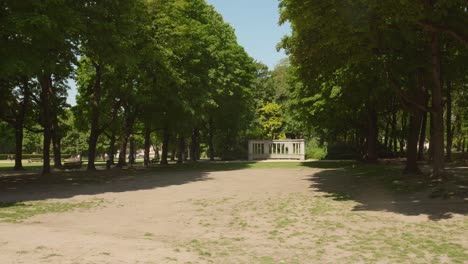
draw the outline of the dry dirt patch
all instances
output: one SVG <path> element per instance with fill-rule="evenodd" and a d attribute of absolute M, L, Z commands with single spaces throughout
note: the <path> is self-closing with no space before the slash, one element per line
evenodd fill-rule
<path fill-rule="evenodd" d="M 460 209 L 445 219 L 433 222 L 426 213 L 409 214 L 411 207 L 433 206 L 435 200 L 419 201 L 416 205 L 407 200 L 405 211 L 400 211 L 384 206 L 396 201 L 402 203 L 407 197 L 398 197 L 375 185 L 371 184 L 352 190 L 360 194 L 359 199 L 345 199 L 346 195 L 334 197 L 319 187 L 317 175 L 324 172 L 317 169 L 250 169 L 244 170 L 213 172 L 165 172 L 160 175 L 132 176 L 109 182 L 76 186 L 72 188 L 57 186 L 48 190 L 32 189 L 26 194 L 13 191 L 3 194 L 1 200 L 10 200 L 20 196 L 23 200 L 45 197 L 40 203 L 59 202 L 66 203 L 96 200 L 104 202 L 90 208 L 81 208 L 32 216 L 19 223 L 0 223 L 0 253 L 3 263 L 315 263 L 376 263 L 465 263 L 468 259 L 468 217 Z M 446 204 L 456 207 L 467 207 L 466 202 L 455 200 L 437 200 L 437 206 Z M 345 191 L 348 186 L 340 178 L 330 182 Z M 368 197 L 368 203 L 361 197 Z M 373 207 L 368 204 L 379 204 Z"/>

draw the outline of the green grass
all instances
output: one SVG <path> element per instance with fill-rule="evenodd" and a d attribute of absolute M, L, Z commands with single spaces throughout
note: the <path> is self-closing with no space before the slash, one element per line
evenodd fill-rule
<path fill-rule="evenodd" d="M 289 162 L 216 162 L 212 163 L 206 162 L 195 162 L 197 163 L 190 162 L 182 164 L 172 164 L 160 166 L 161 165 L 155 165 L 152 169 L 161 170 L 192 170 L 215 171 L 226 171 L 230 170 L 251 169 L 278 169 L 282 168 L 287 169 L 314 168 L 338 168 L 349 167 L 357 163 L 354 161 L 303 161 L 305 162 L 297 161 L 298 162 L 293 161 Z"/>
<path fill-rule="evenodd" d="M 92 199 L 94 200 L 80 202 L 76 203 L 64 202 L 50 202 L 44 201 L 22 202 L 0 202 L 0 222 L 19 223 L 31 217 L 38 215 L 50 213 L 61 213 L 79 209 L 89 209 L 98 206 L 105 201 L 101 199 Z"/>
<path fill-rule="evenodd" d="M 468 249 L 460 239 L 466 235 L 467 220 L 458 218 L 443 221 L 411 220 L 395 217 L 391 214 L 385 213 L 378 214 L 352 210 L 360 204 L 354 201 L 340 200 L 311 193 L 295 193 L 283 195 L 274 195 L 266 198 L 242 200 L 217 198 L 192 201 L 193 207 L 203 209 L 194 217 L 193 221 L 210 221 L 210 226 L 204 227 L 210 235 L 187 241 L 183 246 L 190 252 L 196 252 L 201 260 L 210 260 L 215 263 L 308 263 L 312 260 L 318 263 L 326 262 L 345 263 L 464 263 L 468 257 Z M 222 215 L 215 215 L 219 208 L 223 208 Z M 223 234 L 218 238 L 213 238 L 212 233 Z M 227 226 L 225 221 L 230 221 L 235 224 Z M 239 223 L 250 223 L 241 227 Z M 243 239 L 235 239 L 239 236 Z"/>

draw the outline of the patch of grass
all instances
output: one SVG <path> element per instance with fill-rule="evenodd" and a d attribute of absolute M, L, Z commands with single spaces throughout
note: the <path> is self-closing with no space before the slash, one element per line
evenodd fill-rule
<path fill-rule="evenodd" d="M 467 218 L 460 219 L 456 218 L 442 222 L 424 221 L 408 221 L 393 217 L 389 214 L 371 214 L 366 211 L 353 211 L 360 204 L 350 199 L 344 194 L 335 196 L 327 195 L 320 196 L 310 193 L 294 193 L 285 195 L 277 195 L 261 199 L 233 200 L 227 205 L 216 202 L 221 199 L 210 200 L 206 203 L 193 204 L 206 210 L 197 216 L 197 220 L 212 219 L 218 208 L 224 207 L 223 216 L 215 217 L 223 221 L 210 220 L 210 227 L 205 227 L 207 231 L 222 231 L 224 235 L 241 236 L 246 239 L 224 238 L 219 239 L 205 238 L 198 238 L 195 242 L 189 243 L 189 247 L 202 257 L 206 257 L 200 252 L 210 252 L 213 263 L 309 263 L 311 259 L 318 263 L 324 262 L 345 263 L 375 263 L 379 262 L 398 263 L 463 263 L 468 257 L 468 250 L 461 240 L 466 234 Z M 226 231 L 226 222 L 231 224 Z M 244 222 L 250 225 L 239 227 Z M 262 257 L 267 251 L 269 255 Z M 370 176 L 364 176 L 368 181 Z"/>
<path fill-rule="evenodd" d="M 247 169 L 278 169 L 282 168 L 287 169 L 314 168 L 341 168 L 351 166 L 357 162 L 353 161 L 308 161 L 300 162 L 302 161 L 292 162 L 252 162 L 241 161 L 237 162 L 216 162 L 212 163 L 208 162 L 197 162 L 195 163 L 191 162 L 180 164 L 173 164 L 161 166 L 157 165 L 152 168 L 158 170 L 183 170 L 181 171 L 190 170 L 213 171 L 223 171 Z"/>
<path fill-rule="evenodd" d="M 50 213 L 61 213 L 79 209 L 89 209 L 100 205 L 105 202 L 103 199 L 92 199 L 94 200 L 80 202 L 76 203 L 70 202 L 47 202 L 43 201 L 23 202 L 0 202 L 0 222 L 18 223 L 28 218 L 38 215 Z"/>
<path fill-rule="evenodd" d="M 276 263 L 274 258 L 270 256 L 264 256 L 260 257 L 260 263 L 265 264 L 272 264 Z"/>

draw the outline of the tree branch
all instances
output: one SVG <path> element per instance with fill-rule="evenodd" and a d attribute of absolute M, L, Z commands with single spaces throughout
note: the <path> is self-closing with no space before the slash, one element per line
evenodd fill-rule
<path fill-rule="evenodd" d="M 437 24 L 427 21 L 421 21 L 417 23 L 424 28 L 424 30 L 431 32 L 441 32 L 446 33 L 450 35 L 456 39 L 460 41 L 466 45 L 468 45 L 468 36 L 460 32 L 458 32 L 451 28 L 445 25 L 441 25 Z"/>
<path fill-rule="evenodd" d="M 418 103 L 416 100 L 408 96 L 401 90 L 400 86 L 397 81 L 388 74 L 388 78 L 390 81 L 391 86 L 398 96 L 402 99 L 407 103 L 412 105 L 416 107 L 422 111 L 426 112 L 430 112 L 434 113 L 435 112 L 431 107 L 427 107 Z"/>

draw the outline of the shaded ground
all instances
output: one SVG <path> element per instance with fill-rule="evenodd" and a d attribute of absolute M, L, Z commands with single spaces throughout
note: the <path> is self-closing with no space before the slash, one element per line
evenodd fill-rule
<path fill-rule="evenodd" d="M 337 162 L 310 162 L 306 163 L 263 164 L 245 163 L 187 165 L 173 169 L 163 168 L 151 170 L 103 171 L 91 174 L 84 172 L 65 172 L 45 179 L 33 173 L 25 176 L 3 173 L 0 180 L 0 254 L 3 263 L 315 263 L 376 263 L 466 263 L 468 259 L 468 202 L 465 190 L 467 168 L 461 167 L 453 168 L 452 194 L 431 198 L 440 186 L 423 177 L 400 176 L 400 165 L 368 166 Z"/>

